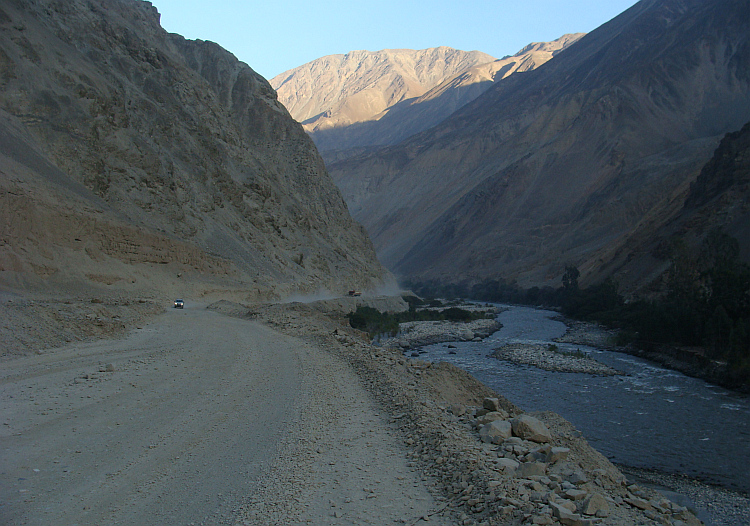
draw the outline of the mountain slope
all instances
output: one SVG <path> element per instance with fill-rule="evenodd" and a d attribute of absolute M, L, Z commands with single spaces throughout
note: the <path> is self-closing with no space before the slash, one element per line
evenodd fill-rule
<path fill-rule="evenodd" d="M 525 284 L 542 284 L 561 276 L 565 264 L 577 264 L 589 274 L 604 263 L 595 256 L 614 245 L 647 218 L 661 224 L 679 210 L 690 185 L 725 133 L 738 129 L 750 118 L 750 6 L 739 0 L 645 0 L 583 38 L 538 69 L 504 79 L 443 123 L 394 147 L 328 167 L 342 189 L 354 216 L 367 227 L 384 262 L 403 276 L 444 279 L 513 277 Z"/>
<path fill-rule="evenodd" d="M 675 238 L 691 253 L 699 253 L 702 241 L 712 230 L 719 228 L 739 241 L 740 259 L 750 262 L 750 121 L 739 130 L 725 135 L 709 160 L 702 168 L 698 177 L 673 199 L 675 209 L 667 220 L 657 221 L 650 217 L 644 218 L 630 233 L 596 257 L 608 263 L 591 269 L 592 278 L 600 279 L 615 273 L 624 289 L 633 289 L 652 282 L 659 284 L 658 277 L 661 272 L 668 269 L 671 263 L 669 247 Z"/>
<path fill-rule="evenodd" d="M 420 96 L 446 79 L 477 65 L 493 61 L 494 57 L 477 51 L 467 52 L 445 47 L 420 50 L 396 49 L 373 52 L 365 51 L 353 51 L 343 55 L 326 56 L 274 77 L 270 82 L 277 91 L 280 100 L 296 120 L 303 123 L 307 131 L 311 133 L 374 119 L 386 109 L 402 101 Z"/>
<path fill-rule="evenodd" d="M 268 82 L 213 42 L 189 41 L 161 29 L 157 9 L 140 0 L 114 0 L 103 6 L 81 0 L 62 3 L 51 0 L 9 0 L 0 7 L 0 131 L 4 139 L 0 159 L 4 201 L 0 253 L 3 282 L 12 286 L 61 287 L 73 284 L 149 289 L 163 288 L 202 291 L 225 288 L 245 290 L 249 295 L 277 297 L 291 292 L 375 286 L 385 275 L 362 228 L 353 221 L 311 141 L 279 102 Z"/>
<path fill-rule="evenodd" d="M 435 125 L 466 104 L 478 97 L 494 83 L 515 73 L 529 71 L 545 63 L 559 52 L 575 42 L 584 34 L 566 35 L 554 41 L 530 44 L 514 55 L 475 66 L 447 78 L 421 96 L 403 100 L 387 108 L 370 120 L 349 124 L 342 124 L 326 128 L 305 127 L 328 162 L 352 156 L 356 150 L 394 144 Z"/>

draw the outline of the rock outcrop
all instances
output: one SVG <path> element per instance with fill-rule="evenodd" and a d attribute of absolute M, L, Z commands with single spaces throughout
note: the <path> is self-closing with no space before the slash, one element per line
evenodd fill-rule
<path fill-rule="evenodd" d="M 639 283 L 654 283 L 651 288 L 658 288 L 661 282 L 653 277 L 671 264 L 668 247 L 676 238 L 691 253 L 698 253 L 707 235 L 716 229 L 720 229 L 738 241 L 739 255 L 742 261 L 750 262 L 750 159 L 750 122 L 740 129 L 726 134 L 698 175 L 673 203 L 672 213 L 666 221 L 660 222 L 651 220 L 640 222 L 635 229 L 616 244 L 607 248 L 599 257 L 607 263 L 592 269 L 591 279 L 599 279 L 615 274 L 624 289 L 636 289 Z M 707 370 L 704 363 L 690 365 L 692 358 L 685 362 L 679 359 L 674 362 L 679 370 L 694 371 L 698 369 Z"/>
<path fill-rule="evenodd" d="M 413 278 L 448 280 L 495 278 L 517 279 L 524 286 L 555 283 L 570 263 L 581 269 L 583 285 L 613 258 L 627 236 L 646 225 L 664 225 L 681 209 L 689 188 L 725 133 L 740 129 L 750 118 L 750 60 L 748 4 L 737 0 L 653 0 L 641 2 L 584 37 L 535 70 L 501 80 L 475 100 L 438 125 L 399 144 L 371 154 L 329 165 L 329 170 L 340 185 L 354 216 L 366 226 L 384 263 L 399 274 Z M 625 251 L 620 258 L 625 263 L 635 256 Z M 653 264 L 640 275 L 646 276 L 657 267 Z"/>
<path fill-rule="evenodd" d="M 95 286 L 184 291 L 240 290 L 251 297 L 279 297 L 291 293 L 373 288 L 386 276 L 363 229 L 352 220 L 313 143 L 280 103 L 268 82 L 226 50 L 210 42 L 186 40 L 161 28 L 157 8 L 141 0 L 86 1 L 12 0 L 0 6 L 0 163 L 2 191 L 0 261 L 3 282 L 16 286 L 57 287 L 74 283 Z"/>

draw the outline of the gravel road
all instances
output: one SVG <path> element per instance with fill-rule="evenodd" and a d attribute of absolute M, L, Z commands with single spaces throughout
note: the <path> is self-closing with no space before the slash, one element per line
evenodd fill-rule
<path fill-rule="evenodd" d="M 437 509 L 417 472 L 407 466 L 402 443 L 395 438 L 351 370 L 317 347 L 255 322 L 231 318 L 189 303 L 184 310 L 171 310 L 121 339 L 66 346 L 3 362 L 0 372 L 0 523 L 9 525 L 124 524 L 224 524 L 271 523 L 304 513 L 318 524 L 338 522 L 346 504 L 348 517 L 373 518 L 384 503 L 393 517 L 420 517 Z M 351 494 L 340 493 L 339 509 L 332 509 L 329 494 L 343 483 Z M 374 497 L 384 487 L 402 499 L 385 502 Z M 347 452 L 341 455 L 332 450 L 344 440 Z M 330 470 L 327 476 L 315 475 L 322 463 Z M 305 458 L 303 444 L 313 449 Z M 356 418 L 343 418 L 350 409 Z"/>

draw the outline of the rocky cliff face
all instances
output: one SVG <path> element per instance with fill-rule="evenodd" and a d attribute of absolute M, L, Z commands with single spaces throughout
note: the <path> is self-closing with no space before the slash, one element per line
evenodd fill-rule
<path fill-rule="evenodd" d="M 719 227 L 738 240 L 741 258 L 750 263 L 750 121 L 739 130 L 728 134 L 724 137 L 710 160 L 702 169 L 699 175 L 691 186 L 683 208 L 678 217 L 678 224 L 683 223 L 680 233 L 690 231 L 699 240 L 713 228 Z"/>
<path fill-rule="evenodd" d="M 609 275 L 616 275 L 624 290 L 636 290 L 650 284 L 657 288 L 662 284 L 658 278 L 661 272 L 668 269 L 671 264 L 669 246 L 677 239 L 687 250 L 687 254 L 697 254 L 705 237 L 714 229 L 719 228 L 739 241 L 740 259 L 750 262 L 750 123 L 746 123 L 740 130 L 726 134 L 695 180 L 679 190 L 669 210 L 670 214 L 664 218 L 648 217 L 637 225 L 632 231 L 597 256 L 606 263 L 591 269 L 591 279 L 602 279 Z"/>
<path fill-rule="evenodd" d="M 9 0 L 0 7 L 0 122 L 3 199 L 0 254 L 3 281 L 21 286 L 50 286 L 73 282 L 206 290 L 226 288 L 247 290 L 250 295 L 268 297 L 327 288 L 332 291 L 374 287 L 385 276 L 364 230 L 353 221 L 312 142 L 277 100 L 271 85 L 228 52 L 211 42 L 189 41 L 161 29 L 157 9 L 141 0 L 86 1 Z"/>
<path fill-rule="evenodd" d="M 691 184 L 726 132 L 739 129 L 750 117 L 750 11 L 746 2 L 735 0 L 645 0 L 583 38 L 538 69 L 500 81 L 480 97 L 437 126 L 392 148 L 328 166 L 343 190 L 354 216 L 366 225 L 384 262 L 403 276 L 452 280 L 492 277 L 518 278 L 523 285 L 542 284 L 558 279 L 567 263 L 583 269 L 583 284 L 612 258 L 616 246 L 645 224 L 664 225 L 681 209 Z"/>

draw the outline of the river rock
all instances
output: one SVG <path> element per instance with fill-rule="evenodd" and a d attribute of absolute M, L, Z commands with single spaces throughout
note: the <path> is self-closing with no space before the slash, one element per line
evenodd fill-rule
<path fill-rule="evenodd" d="M 536 418 L 526 415 L 520 415 L 511 420 L 513 436 L 514 435 L 523 439 L 539 443 L 546 443 L 551 441 L 551 435 L 545 424 Z"/>
<path fill-rule="evenodd" d="M 567 526 L 581 526 L 583 523 L 582 518 L 579 514 L 571 512 L 570 510 L 555 502 L 550 502 L 549 505 L 553 511 L 553 516 L 559 520 L 563 524 Z"/>
<path fill-rule="evenodd" d="M 565 499 L 561 499 L 559 500 L 553 499 L 556 504 L 561 507 L 565 509 L 571 513 L 575 513 L 577 512 L 577 508 L 576 504 L 570 501 Z"/>
<path fill-rule="evenodd" d="M 575 489 L 571 489 L 566 491 L 565 492 L 565 497 L 570 500 L 575 501 L 583 500 L 588 495 L 586 491 Z"/>
<path fill-rule="evenodd" d="M 506 473 L 514 473 L 519 468 L 520 463 L 514 460 L 506 458 L 499 458 L 496 463 L 496 467 L 502 471 Z"/>
<path fill-rule="evenodd" d="M 650 511 L 654 510 L 650 503 L 645 500 L 638 497 L 632 496 L 634 497 L 624 499 L 626 503 L 627 503 L 636 508 L 646 511 L 646 510 Z"/>
<path fill-rule="evenodd" d="M 584 484 L 588 482 L 588 478 L 584 472 L 579 468 L 574 468 L 564 473 L 565 480 L 573 486 L 576 486 Z"/>
<path fill-rule="evenodd" d="M 500 403 L 498 398 L 484 398 L 483 403 L 483 407 L 489 411 L 494 412 L 498 412 L 501 408 Z"/>
<path fill-rule="evenodd" d="M 449 409 L 450 412 L 454 415 L 459 417 L 465 415 L 467 412 L 467 407 L 461 404 L 452 404 Z"/>
<path fill-rule="evenodd" d="M 552 447 L 547 455 L 546 461 L 551 464 L 553 464 L 557 462 L 566 460 L 569 454 L 570 450 L 569 448 L 561 447 Z"/>

